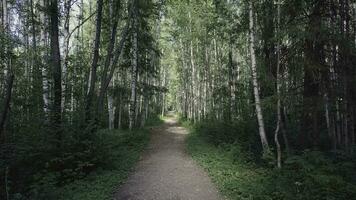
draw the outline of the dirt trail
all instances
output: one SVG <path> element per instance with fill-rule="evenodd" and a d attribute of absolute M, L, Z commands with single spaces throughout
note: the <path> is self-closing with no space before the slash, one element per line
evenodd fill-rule
<path fill-rule="evenodd" d="M 129 178 L 127 182 L 118 190 L 114 196 L 114 200 L 218 200 L 222 199 L 207 175 L 192 159 L 185 151 L 184 141 L 188 132 L 184 128 L 179 126 L 175 118 L 172 117 L 165 120 L 165 124 L 152 130 L 152 136 L 150 144 L 145 154 L 142 159 L 138 164 L 134 173 Z"/>

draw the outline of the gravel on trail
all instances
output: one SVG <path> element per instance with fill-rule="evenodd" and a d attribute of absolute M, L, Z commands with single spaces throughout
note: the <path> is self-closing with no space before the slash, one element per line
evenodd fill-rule
<path fill-rule="evenodd" d="M 221 200 L 222 198 L 208 176 L 185 151 L 185 139 L 188 133 L 186 129 L 178 125 L 177 120 L 173 117 L 166 119 L 164 124 L 158 127 L 152 128 L 151 133 L 152 134 L 150 143 L 146 151 L 133 172 L 125 183 L 118 189 L 114 195 L 114 200 Z"/>

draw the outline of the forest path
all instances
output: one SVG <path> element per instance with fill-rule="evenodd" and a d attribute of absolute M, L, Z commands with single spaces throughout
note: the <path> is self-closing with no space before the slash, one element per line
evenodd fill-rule
<path fill-rule="evenodd" d="M 114 196 L 114 200 L 217 200 L 222 199 L 208 176 L 192 159 L 185 151 L 185 139 L 188 133 L 186 129 L 178 125 L 176 118 L 172 116 L 165 120 L 165 124 L 152 129 L 152 137 L 148 148 L 143 157 L 139 162 L 134 172 L 123 186 L 121 186 Z"/>

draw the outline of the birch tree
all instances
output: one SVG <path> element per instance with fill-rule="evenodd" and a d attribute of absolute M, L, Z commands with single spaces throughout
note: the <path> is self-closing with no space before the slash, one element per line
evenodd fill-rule
<path fill-rule="evenodd" d="M 281 109 L 281 84 L 280 65 L 280 42 L 278 39 L 277 44 L 277 77 L 276 81 L 277 101 L 277 122 L 274 139 L 276 144 L 277 150 L 277 167 L 280 168 L 281 168 L 281 154 L 282 154 L 281 150 L 281 146 L 279 140 L 279 133 L 281 130 L 282 122 Z M 278 0 L 277 5 L 277 36 L 280 32 L 280 12 L 281 2 L 282 1 Z"/>
<path fill-rule="evenodd" d="M 131 130 L 133 129 L 135 125 L 136 107 L 136 103 L 137 97 L 136 92 L 138 69 L 138 35 L 137 31 L 138 31 L 137 25 L 138 27 L 137 21 L 138 9 L 137 0 L 134 0 L 132 4 L 132 8 L 130 9 L 133 9 L 132 14 L 132 47 L 131 51 L 132 55 L 131 66 L 131 93 L 129 111 L 129 129 Z"/>
<path fill-rule="evenodd" d="M 254 17 L 253 4 L 251 0 L 249 3 L 249 42 L 250 50 L 251 62 L 252 78 L 253 88 L 255 100 L 255 106 L 258 123 L 259 129 L 259 133 L 263 149 L 266 153 L 268 151 L 269 147 L 266 135 L 264 123 L 260 97 L 258 80 L 257 71 L 256 60 L 255 49 L 255 45 L 254 24 Z"/>
<path fill-rule="evenodd" d="M 102 17 L 103 4 L 103 0 L 97 0 L 97 9 L 96 26 L 94 42 L 93 50 L 93 54 L 90 74 L 88 92 L 86 96 L 86 108 L 85 106 L 86 114 L 86 119 L 87 121 L 91 120 L 92 114 L 91 112 L 95 93 L 95 88 L 97 77 L 97 70 L 99 58 L 99 54 L 100 42 L 101 35 Z"/>

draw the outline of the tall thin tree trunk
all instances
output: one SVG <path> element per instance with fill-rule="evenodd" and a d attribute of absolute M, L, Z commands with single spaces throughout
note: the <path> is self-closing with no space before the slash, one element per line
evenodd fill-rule
<path fill-rule="evenodd" d="M 2 3 L 2 25 L 4 30 L 7 30 L 8 26 L 8 11 L 7 0 L 3 0 Z"/>
<path fill-rule="evenodd" d="M 137 0 L 134 0 L 133 3 L 133 20 L 132 24 L 133 28 L 132 43 L 132 49 L 131 78 L 131 94 L 129 112 L 129 129 L 131 130 L 133 129 L 135 125 L 136 107 L 137 101 L 136 103 L 137 98 L 136 91 L 137 80 L 138 72 L 138 36 L 137 11 Z"/>
<path fill-rule="evenodd" d="M 107 92 L 108 87 L 114 74 L 116 67 L 123 50 L 125 42 L 129 32 L 129 22 L 128 22 L 122 33 L 120 42 L 118 44 L 115 50 L 114 54 L 114 58 L 107 58 L 104 68 L 104 72 L 102 78 L 101 86 L 98 99 L 98 111 L 99 115 L 102 112 L 104 97 Z M 109 70 L 110 67 L 110 72 Z"/>
<path fill-rule="evenodd" d="M 42 92 L 43 106 L 43 110 L 46 116 L 47 115 L 49 114 L 50 101 L 49 96 L 49 86 L 48 75 L 48 71 L 46 67 L 46 63 L 48 63 L 48 60 L 46 58 L 48 54 L 47 50 L 43 50 L 41 53 L 41 58 L 43 62 L 42 65 L 41 73 L 42 77 Z M 43 46 L 47 46 L 48 44 L 48 33 L 46 29 L 47 28 L 41 28 L 41 34 L 40 32 L 41 41 L 41 45 Z M 47 17 L 44 12 L 41 12 L 40 16 L 40 20 L 44 25 L 44 27 L 47 27 L 48 21 Z M 47 0 L 41 0 L 40 3 L 42 7 L 48 7 L 47 3 L 48 4 Z"/>
<path fill-rule="evenodd" d="M 52 108 L 52 124 L 54 128 L 57 139 L 58 145 L 60 145 L 62 134 L 61 128 L 62 118 L 61 106 L 62 94 L 62 78 L 61 61 L 59 43 L 59 21 L 58 4 L 58 0 L 51 0 L 50 9 L 50 19 L 51 23 L 50 27 L 51 33 L 50 35 L 51 39 L 50 46 L 51 46 L 50 50 L 51 54 L 51 63 L 53 72 L 54 88 L 54 100 Z"/>
<path fill-rule="evenodd" d="M 85 106 L 86 114 L 86 120 L 89 121 L 91 120 L 91 110 L 93 110 L 92 106 L 95 93 L 95 87 L 97 76 L 97 69 L 99 58 L 99 54 L 100 40 L 101 34 L 102 18 L 103 0 L 97 0 L 97 10 L 96 27 L 93 52 L 93 57 L 91 67 L 91 71 L 89 81 L 90 79 L 86 101 L 86 108 Z"/>
<path fill-rule="evenodd" d="M 72 4 L 72 0 L 65 0 L 64 3 L 64 8 L 65 12 L 64 17 L 65 15 L 64 26 L 64 36 L 63 45 L 62 45 L 64 50 L 63 53 L 63 58 L 62 75 L 62 112 L 66 111 L 65 110 L 66 100 L 67 78 L 67 73 L 69 61 L 69 41 L 67 44 L 67 38 L 69 37 L 70 31 L 69 33 L 70 25 L 70 13 Z"/>
<path fill-rule="evenodd" d="M 282 111 L 281 104 L 281 82 L 280 63 L 280 42 L 278 39 L 277 44 L 277 78 L 276 82 L 277 92 L 277 125 L 276 127 L 274 139 L 276 144 L 277 156 L 277 167 L 280 168 L 281 168 L 281 159 L 282 155 L 281 146 L 279 140 L 279 133 L 281 129 L 282 120 L 281 109 Z M 277 37 L 280 37 L 278 34 L 280 31 L 280 8 L 281 4 L 280 0 L 278 0 L 277 11 L 278 15 L 277 13 Z"/>
<path fill-rule="evenodd" d="M 5 139 L 4 131 L 5 129 L 5 123 L 7 118 L 7 114 L 9 109 L 12 95 L 12 91 L 14 79 L 14 75 L 11 74 L 8 78 L 6 86 L 6 91 L 4 92 L 5 96 L 4 103 L 0 117 L 0 144 L 2 144 Z"/>
<path fill-rule="evenodd" d="M 114 102 L 114 98 L 112 94 L 111 93 L 110 91 L 107 98 L 108 100 L 108 106 L 109 122 L 109 128 L 110 130 L 114 129 L 115 112 Z M 109 87 L 111 89 L 113 89 L 114 85 L 114 81 L 111 81 Z"/>
<path fill-rule="evenodd" d="M 31 18 L 32 28 L 31 32 L 32 36 L 32 63 L 33 67 L 32 78 L 32 92 L 34 103 L 33 107 L 32 109 L 37 113 L 41 112 L 42 99 L 40 94 L 42 94 L 41 79 L 40 62 L 38 54 L 37 44 L 36 25 L 35 15 L 34 4 L 33 0 L 30 0 Z"/>
<path fill-rule="evenodd" d="M 259 133 L 262 145 L 264 152 L 267 152 L 269 149 L 268 141 L 266 135 L 263 117 L 261 106 L 260 96 L 259 91 L 259 87 L 257 78 L 256 58 L 255 53 L 255 49 L 254 45 L 255 41 L 254 30 L 254 15 L 252 1 L 250 1 L 249 4 L 249 14 L 250 44 L 251 64 L 252 74 L 252 78 L 253 86 L 255 101 L 256 112 L 259 128 Z"/>
<path fill-rule="evenodd" d="M 146 69 L 145 76 L 143 81 L 144 85 L 143 90 L 143 104 L 141 118 L 141 127 L 144 127 L 147 119 L 148 105 L 148 93 L 147 88 L 148 90 L 148 76 L 147 67 Z"/>
<path fill-rule="evenodd" d="M 166 95 L 164 92 L 162 95 L 162 104 L 161 115 L 163 118 L 165 114 L 166 100 Z M 166 71 L 164 67 L 163 72 L 163 82 L 162 87 L 166 87 Z"/>
<path fill-rule="evenodd" d="M 229 47 L 229 51 L 228 58 L 229 56 L 228 73 L 228 86 L 229 90 L 228 103 L 228 116 L 227 116 L 229 121 L 233 120 L 232 119 L 233 111 L 233 103 L 234 105 L 233 98 L 234 93 L 233 88 L 233 73 L 234 69 L 232 50 L 232 46 L 230 43 Z"/>
<path fill-rule="evenodd" d="M 350 138 L 351 136 L 350 140 L 351 139 L 350 143 L 351 147 L 351 154 L 355 153 L 354 152 L 355 144 L 355 123 L 354 119 L 355 121 L 354 114 L 354 109 L 349 113 L 351 114 L 350 117 Z"/>
<path fill-rule="evenodd" d="M 119 95 L 118 108 L 118 129 L 121 129 L 122 127 L 122 108 L 123 110 L 122 105 L 123 100 L 122 96 L 122 92 L 121 91 Z"/>
<path fill-rule="evenodd" d="M 110 19 L 111 31 L 110 40 L 107 49 L 107 55 L 105 60 L 103 72 L 101 78 L 101 87 L 98 99 L 98 114 L 101 115 L 103 106 L 104 98 L 105 95 L 104 92 L 105 83 L 107 79 L 109 69 L 113 56 L 113 52 L 115 47 L 117 30 L 118 24 L 118 16 L 116 13 L 117 11 L 115 3 L 111 0 L 110 3 Z"/>

